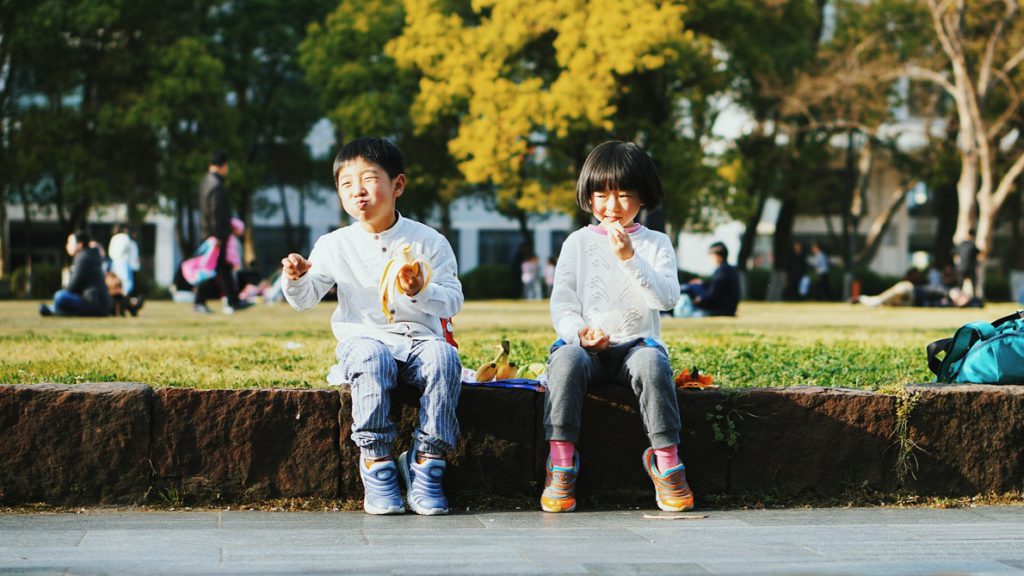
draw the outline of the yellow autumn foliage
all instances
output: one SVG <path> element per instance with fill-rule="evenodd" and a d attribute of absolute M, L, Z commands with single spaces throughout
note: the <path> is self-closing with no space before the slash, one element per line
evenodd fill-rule
<path fill-rule="evenodd" d="M 418 70 L 422 77 L 412 111 L 413 123 L 422 130 L 446 115 L 459 115 L 458 131 L 447 144 L 468 183 L 493 183 L 501 193 L 513 194 L 516 207 L 532 212 L 572 207 L 571 171 L 542 181 L 527 174 L 527 165 L 535 151 L 532 139 L 549 148 L 575 130 L 615 131 L 616 98 L 630 88 L 621 80 L 633 73 L 658 69 L 678 56 L 678 46 L 691 39 L 683 24 L 684 8 L 681 3 L 650 0 L 473 0 L 456 8 L 447 0 L 404 0 L 405 26 L 403 33 L 388 44 L 385 52 L 401 67 Z"/>

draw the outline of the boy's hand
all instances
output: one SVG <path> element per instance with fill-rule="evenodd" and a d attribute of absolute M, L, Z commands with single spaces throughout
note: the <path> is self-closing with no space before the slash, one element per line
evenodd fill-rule
<path fill-rule="evenodd" d="M 311 263 L 299 254 L 293 253 L 282 259 L 282 267 L 284 275 L 290 280 L 298 280 L 311 268 Z"/>
<path fill-rule="evenodd" d="M 628 233 L 620 223 L 616 222 L 608 222 L 605 227 L 608 232 L 609 240 L 613 254 L 622 261 L 628 260 L 633 257 L 634 252 L 631 240 Z"/>
<path fill-rule="evenodd" d="M 403 265 L 399 271 L 397 278 L 400 286 L 406 295 L 411 296 L 415 296 L 423 289 L 425 282 L 422 266 L 418 263 Z"/>
<path fill-rule="evenodd" d="M 584 348 L 592 351 L 599 352 L 606 350 L 610 344 L 610 336 L 606 334 L 599 328 L 585 327 L 578 332 L 580 339 L 580 345 Z"/>

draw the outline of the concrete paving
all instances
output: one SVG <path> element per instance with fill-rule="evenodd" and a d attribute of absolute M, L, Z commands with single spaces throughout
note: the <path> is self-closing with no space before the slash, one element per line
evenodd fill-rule
<path fill-rule="evenodd" d="M 0 574 L 281 574 L 285 573 L 504 574 L 881 574 L 1024 574 L 1024 506 L 949 509 L 883 508 L 746 511 L 712 511 L 676 516 L 655 511 L 596 512 L 550 515 L 537 512 L 460 513 L 447 517 L 373 517 L 361 513 L 187 512 L 126 512 L 92 511 L 82 514 L 0 515 Z"/>

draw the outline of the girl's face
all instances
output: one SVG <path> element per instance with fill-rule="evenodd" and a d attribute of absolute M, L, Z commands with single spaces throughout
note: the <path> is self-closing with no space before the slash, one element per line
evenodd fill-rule
<path fill-rule="evenodd" d="M 617 222 L 624 227 L 631 225 L 642 207 L 640 197 L 636 192 L 619 190 L 606 190 L 592 193 L 591 204 L 594 215 L 603 223 Z"/>

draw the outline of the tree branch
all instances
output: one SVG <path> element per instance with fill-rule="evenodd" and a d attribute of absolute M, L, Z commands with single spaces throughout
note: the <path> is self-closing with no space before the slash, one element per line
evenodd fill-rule
<path fill-rule="evenodd" d="M 936 71 L 912 65 L 895 72 L 891 75 L 893 77 L 906 76 L 913 79 L 923 80 L 931 82 L 941 87 L 955 99 L 959 99 L 960 95 L 955 85 L 947 78 L 942 74 Z"/>
<path fill-rule="evenodd" d="M 1003 18 L 998 21 L 988 39 L 986 45 L 979 73 L 978 88 L 979 96 L 983 102 L 994 80 L 992 77 L 992 68 L 996 44 L 997 44 L 1007 23 L 1013 18 L 1018 10 L 1017 0 L 1005 0 L 1006 9 L 1004 13 Z"/>
<path fill-rule="evenodd" d="M 1024 169 L 1024 151 L 1017 158 L 1001 179 L 992 199 L 994 211 L 998 211 L 1013 188 L 1014 182 Z"/>
<path fill-rule="evenodd" d="M 1007 106 L 1004 111 L 990 126 L 987 132 L 986 137 L 991 140 L 995 139 L 1009 121 L 1016 116 L 1022 100 L 1019 92 L 1013 84 L 1010 78 L 1000 70 L 995 73 L 1004 83 L 1010 91 L 1011 101 Z"/>
<path fill-rule="evenodd" d="M 864 264 L 873 257 L 883 236 L 887 231 L 896 213 L 903 204 L 907 195 L 914 184 L 903 186 L 894 193 L 885 209 L 873 218 L 867 235 L 865 239 L 865 245 L 855 258 L 855 262 L 859 266 Z"/>
<path fill-rule="evenodd" d="M 1024 61 L 1024 48 L 1021 48 L 1018 52 L 1011 57 L 1001 68 L 1002 72 L 1007 74 L 1013 70 L 1022 61 Z"/>

